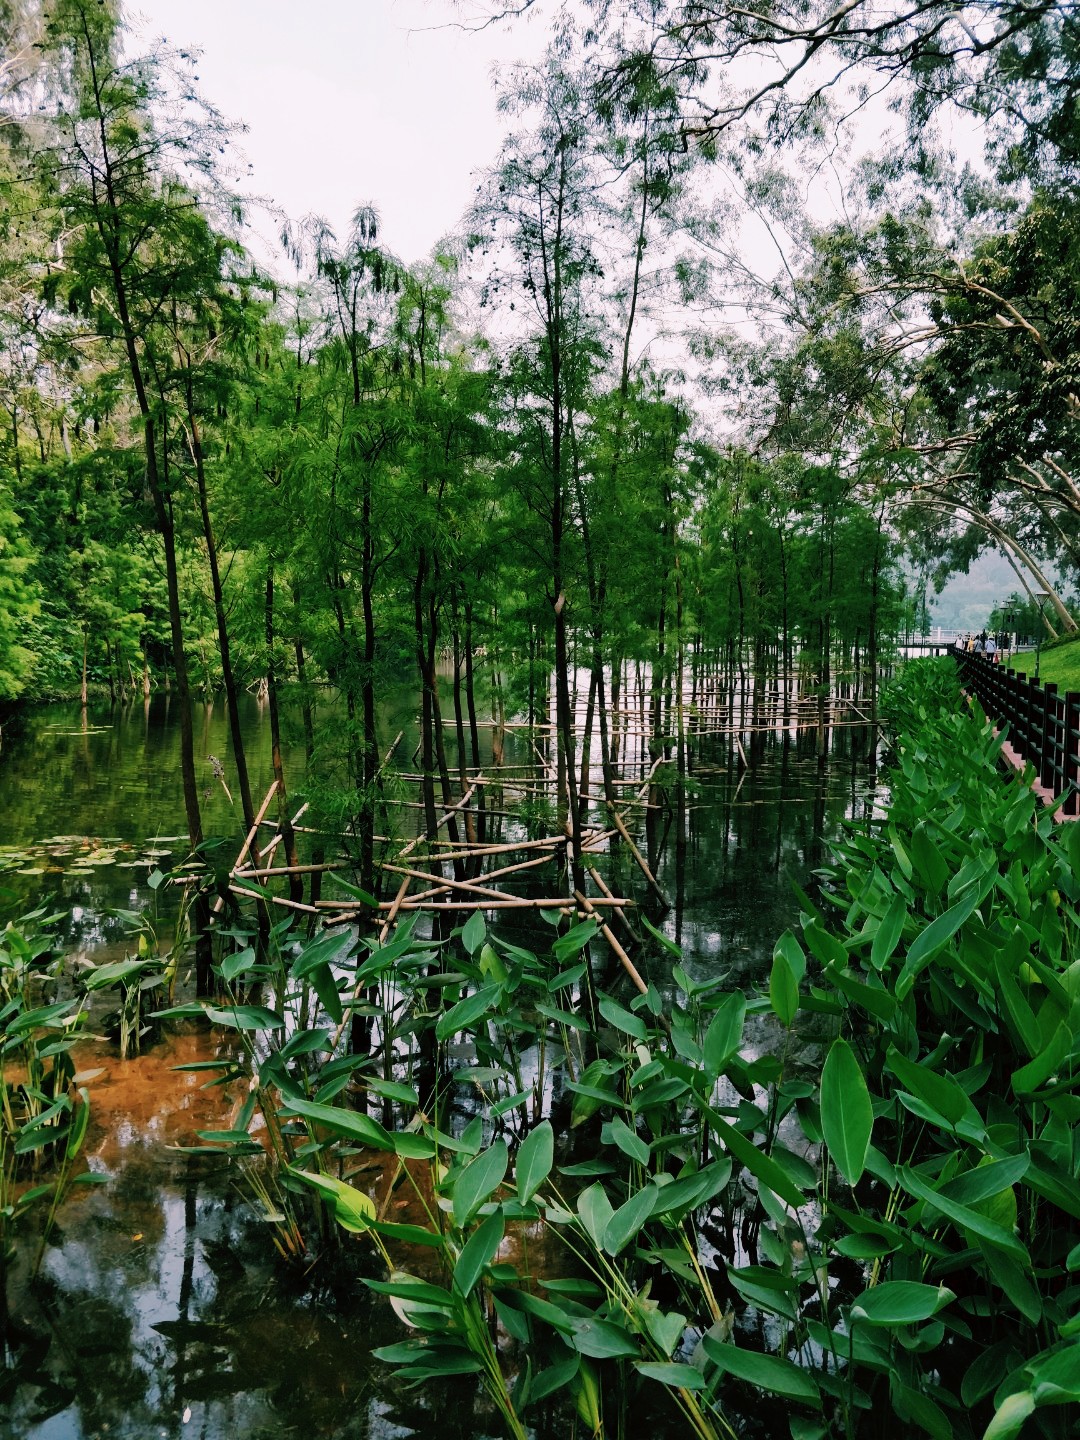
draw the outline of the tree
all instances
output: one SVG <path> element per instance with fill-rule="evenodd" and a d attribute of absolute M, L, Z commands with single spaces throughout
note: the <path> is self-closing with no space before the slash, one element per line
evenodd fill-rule
<path fill-rule="evenodd" d="M 37 169 L 48 197 L 63 267 L 47 279 L 48 291 L 84 317 L 110 362 L 122 366 L 131 390 L 141 432 L 146 484 L 164 549 L 172 652 L 181 721 L 181 758 L 189 839 L 195 849 L 203 839 L 194 754 L 189 679 L 177 558 L 178 490 L 170 465 L 170 443 L 181 422 L 167 395 L 173 348 L 165 321 L 174 304 L 193 309 L 219 276 L 207 273 L 205 248 L 192 246 L 193 229 L 202 234 L 196 195 L 185 177 L 213 177 L 213 155 L 229 134 L 214 111 L 193 104 L 193 89 L 176 94 L 169 84 L 182 57 L 166 51 L 142 61 L 120 59 L 121 29 L 114 9 L 82 0 L 59 0 L 47 25 L 48 54 L 60 85 L 49 143 L 38 152 Z M 210 985 L 208 909 L 201 896 L 195 911 L 201 986 Z"/>

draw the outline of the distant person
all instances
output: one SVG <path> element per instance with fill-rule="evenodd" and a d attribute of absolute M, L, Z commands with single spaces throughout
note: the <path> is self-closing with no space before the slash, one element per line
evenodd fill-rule
<path fill-rule="evenodd" d="M 985 648 L 984 637 L 980 634 L 975 639 L 973 647 L 974 653 L 982 654 Z"/>
<path fill-rule="evenodd" d="M 997 647 L 995 639 L 993 635 L 989 635 L 985 644 L 985 652 L 992 663 L 997 663 Z"/>

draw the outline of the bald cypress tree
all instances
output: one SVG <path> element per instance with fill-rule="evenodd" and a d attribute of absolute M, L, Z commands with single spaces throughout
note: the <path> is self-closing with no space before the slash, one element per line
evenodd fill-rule
<path fill-rule="evenodd" d="M 111 366 L 131 408 L 132 429 L 140 436 L 147 496 L 163 546 L 167 580 L 169 628 L 181 726 L 181 766 L 189 842 L 194 849 L 203 843 L 177 550 L 183 474 L 173 462 L 187 404 L 182 387 L 175 391 L 175 315 L 195 312 L 208 291 L 220 284 L 220 247 L 208 246 L 199 203 L 212 203 L 216 156 L 230 137 L 218 113 L 200 102 L 194 89 L 190 55 L 164 49 L 144 59 L 126 60 L 122 53 L 123 28 L 117 5 L 59 0 L 50 13 L 44 38 L 49 122 L 34 162 L 51 221 L 56 258 L 50 268 L 48 298 L 78 315 L 95 340 L 101 362 Z M 199 985 L 205 990 L 211 981 L 207 904 L 201 896 L 194 909 Z"/>

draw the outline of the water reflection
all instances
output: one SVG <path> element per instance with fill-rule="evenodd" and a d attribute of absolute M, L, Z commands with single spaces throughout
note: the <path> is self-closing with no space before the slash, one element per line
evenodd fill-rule
<path fill-rule="evenodd" d="M 173 1068 L 207 1052 L 205 1035 L 170 1036 L 154 1053 L 122 1065 L 114 1061 L 96 1087 L 90 1164 L 108 1168 L 113 1180 L 68 1204 L 38 1281 L 28 1283 L 29 1245 L 17 1254 L 9 1280 L 0 1389 L 0 1435 L 6 1440 L 142 1440 L 162 1436 L 174 1440 L 260 1440 L 295 1435 L 371 1440 L 422 1433 L 432 1425 L 430 1406 L 449 1397 L 402 1393 L 368 1355 L 371 1346 L 396 1338 L 396 1325 L 358 1279 L 373 1263 L 361 1241 L 353 1241 L 303 1276 L 276 1267 L 265 1229 L 257 1222 L 223 1161 L 168 1148 L 200 1128 L 224 1125 L 238 1097 L 218 1089 L 200 1089 L 202 1077 Z M 439 1424 L 449 1436 L 483 1435 L 487 1418 L 473 1414 L 474 1396 L 462 1385 L 450 1397 L 454 1418 Z"/>

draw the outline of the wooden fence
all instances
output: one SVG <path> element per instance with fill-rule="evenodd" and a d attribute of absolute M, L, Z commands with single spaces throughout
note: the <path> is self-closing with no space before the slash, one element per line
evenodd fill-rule
<path fill-rule="evenodd" d="M 1064 814 L 1074 816 L 1080 813 L 1080 692 L 1070 691 L 1061 696 L 1053 683 L 1042 684 L 980 654 L 954 647 L 950 652 L 959 665 L 961 680 L 966 690 L 977 698 L 989 719 L 1008 727 L 1008 739 L 1017 753 L 1037 770 L 1039 782 L 1053 794 L 1062 797 Z"/>

